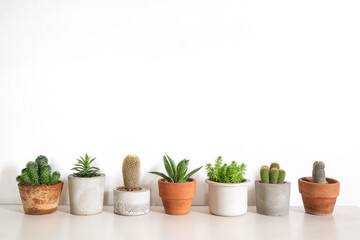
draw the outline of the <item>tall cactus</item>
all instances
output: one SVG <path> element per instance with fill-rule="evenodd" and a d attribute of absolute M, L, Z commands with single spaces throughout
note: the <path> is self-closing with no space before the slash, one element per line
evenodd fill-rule
<path fill-rule="evenodd" d="M 261 167 L 260 172 L 261 182 L 264 183 L 269 183 L 269 168 L 265 165 Z"/>
<path fill-rule="evenodd" d="M 33 186 L 36 185 L 51 185 L 59 183 L 60 173 L 55 171 L 51 177 L 51 167 L 47 164 L 48 162 L 47 158 L 45 156 L 41 155 L 37 157 L 35 161 L 31 161 L 26 164 L 26 168 L 22 169 L 21 173 L 20 175 L 16 177 L 16 179 L 20 184 L 25 185 Z"/>
<path fill-rule="evenodd" d="M 270 171 L 269 175 L 270 175 L 269 181 L 271 184 L 275 184 L 277 183 L 279 174 L 279 170 L 276 168 L 271 168 Z"/>
<path fill-rule="evenodd" d="M 327 183 L 325 173 L 325 164 L 321 161 L 315 161 L 313 165 L 312 177 L 312 181 L 311 182 L 315 183 L 326 184 Z"/>
<path fill-rule="evenodd" d="M 286 174 L 285 170 L 281 169 L 279 171 L 278 182 L 276 182 L 280 184 L 284 183 L 285 178 Z"/>
<path fill-rule="evenodd" d="M 138 178 L 140 165 L 140 160 L 138 156 L 134 154 L 129 154 L 124 158 L 122 168 L 123 177 L 125 188 L 129 190 L 134 189 L 136 189 L 136 186 Z"/>

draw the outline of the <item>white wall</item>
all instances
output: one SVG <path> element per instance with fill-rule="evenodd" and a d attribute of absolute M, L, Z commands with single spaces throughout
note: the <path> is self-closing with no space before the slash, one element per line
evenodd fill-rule
<path fill-rule="evenodd" d="M 140 184 L 152 188 L 152 205 L 161 204 L 157 188 L 157 177 L 146 173 L 151 170 L 163 170 L 162 155 L 165 151 L 175 159 L 190 158 L 190 169 L 212 161 L 220 154 L 228 161 L 235 160 L 248 164 L 246 177 L 252 180 L 257 179 L 260 166 L 277 160 L 287 172 L 287 179 L 292 182 L 291 205 L 302 205 L 297 183 L 297 178 L 311 175 L 313 161 L 322 159 L 326 164 L 327 175 L 341 181 L 341 195 L 338 199 L 338 205 L 360 205 L 360 193 L 357 189 L 360 153 L 360 2 L 356 0 L 179 0 L 31 1 L 0 0 L 0 203 L 20 203 L 15 178 L 26 163 L 40 154 L 47 155 L 53 168 L 60 171 L 64 181 L 76 159 L 87 152 L 97 158 L 97 164 L 107 176 L 105 204 L 112 204 L 112 188 L 122 184 L 121 163 L 127 153 L 137 153 L 142 160 Z M 206 174 L 203 169 L 196 177 L 198 184 L 197 194 L 193 203 L 197 205 L 207 204 Z M 255 204 L 254 187 L 252 183 L 249 193 L 249 205 Z M 66 185 L 62 195 L 61 204 L 67 203 L 68 194 Z"/>

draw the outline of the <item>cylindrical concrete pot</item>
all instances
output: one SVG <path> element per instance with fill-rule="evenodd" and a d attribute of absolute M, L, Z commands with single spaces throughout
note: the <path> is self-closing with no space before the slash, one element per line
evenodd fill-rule
<path fill-rule="evenodd" d="M 205 181 L 209 186 L 209 208 L 211 213 L 216 215 L 223 216 L 238 216 L 243 214 L 247 212 L 247 190 L 250 180 L 246 179 L 246 181 L 239 183 L 220 183 L 211 181 L 207 179 Z"/>
<path fill-rule="evenodd" d="M 114 211 L 114 213 L 122 215 L 131 216 L 143 215 L 149 213 L 150 211 L 150 191 L 151 190 L 142 188 L 141 190 L 137 191 L 122 191 L 117 189 L 119 188 L 115 188 L 113 191 Z"/>
<path fill-rule="evenodd" d="M 288 215 L 289 211 L 290 196 L 291 182 L 285 182 L 281 184 L 277 184 L 263 183 L 259 181 L 255 181 L 256 204 L 257 213 L 269 216 L 284 216 Z"/>
<path fill-rule="evenodd" d="M 307 213 L 317 215 L 331 215 L 333 212 L 337 198 L 339 194 L 340 188 L 340 184 L 337 180 L 330 178 L 326 178 L 327 184 L 313 183 L 311 182 L 312 178 L 310 177 L 304 177 L 298 179 L 299 188 L 299 192 L 302 194 L 302 198 L 306 214 Z"/>
<path fill-rule="evenodd" d="M 100 176 L 90 177 L 77 177 L 72 174 L 68 176 L 69 191 L 70 209 L 71 214 L 80 215 L 91 215 L 100 213 L 103 209 L 104 194 L 105 182 L 105 174 L 100 174 Z"/>
<path fill-rule="evenodd" d="M 190 211 L 192 203 L 192 199 L 194 198 L 196 190 L 196 179 L 189 178 L 187 182 L 181 183 L 173 183 L 165 181 L 165 179 L 159 179 L 158 183 L 159 189 L 159 194 L 162 199 L 163 204 L 165 211 L 165 213 L 173 215 L 181 215 L 188 214 Z"/>
<path fill-rule="evenodd" d="M 27 186 L 18 184 L 19 191 L 22 202 L 23 207 L 25 214 L 35 215 L 39 215 L 52 213 L 56 211 L 59 201 L 63 185 L 63 181 L 59 181 L 57 184 L 51 185 L 31 186 Z"/>

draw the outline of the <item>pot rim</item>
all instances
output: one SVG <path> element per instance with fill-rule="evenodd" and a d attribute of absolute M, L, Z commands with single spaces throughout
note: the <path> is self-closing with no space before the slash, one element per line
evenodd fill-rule
<path fill-rule="evenodd" d="M 330 184 L 329 181 L 327 184 L 315 183 L 308 181 L 304 181 L 306 180 L 310 180 L 313 178 L 311 177 L 302 177 L 298 179 L 298 181 L 304 183 L 304 184 L 317 185 L 331 185 L 340 184 L 340 182 L 338 180 L 331 178 L 326 177 L 327 182 L 329 180 L 330 180 Z"/>
<path fill-rule="evenodd" d="M 18 182 L 18 187 L 21 188 L 53 188 L 55 186 L 62 184 L 64 184 L 64 181 L 59 180 L 59 182 L 55 184 L 49 185 L 23 185 L 19 183 Z"/>
<path fill-rule="evenodd" d="M 99 173 L 100 175 L 99 176 L 87 177 L 83 177 L 75 176 L 74 174 L 70 174 L 69 173 L 68 178 L 72 177 L 73 178 L 88 179 L 99 178 L 107 176 L 103 173 Z"/>
<path fill-rule="evenodd" d="M 214 185 L 224 187 L 235 187 L 246 186 L 250 184 L 251 180 L 247 179 L 244 180 L 246 181 L 239 183 L 221 183 L 212 181 L 208 179 L 206 179 L 205 182 L 210 185 Z"/>
<path fill-rule="evenodd" d="M 292 183 L 288 181 L 284 181 L 284 183 L 282 184 L 277 184 L 279 183 L 274 184 L 268 183 L 263 183 L 259 180 L 256 180 L 255 182 L 256 184 L 267 185 L 276 186 L 280 186 L 286 184 L 290 184 Z"/>
<path fill-rule="evenodd" d="M 189 184 L 196 183 L 196 180 L 193 178 L 189 178 L 188 181 L 181 183 L 177 182 L 177 183 L 168 182 L 163 178 L 162 178 L 158 180 L 158 183 L 165 184 Z M 190 180 L 192 181 L 189 181 Z"/>

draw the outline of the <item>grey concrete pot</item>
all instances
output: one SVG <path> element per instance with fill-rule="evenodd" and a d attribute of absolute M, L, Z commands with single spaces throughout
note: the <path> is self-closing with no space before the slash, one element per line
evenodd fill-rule
<path fill-rule="evenodd" d="M 80 215 L 91 215 L 100 213 L 103 209 L 104 194 L 105 182 L 105 174 L 100 174 L 100 176 L 86 178 L 84 177 L 77 177 L 72 174 L 68 176 L 69 191 L 70 209 L 71 214 Z"/>
<path fill-rule="evenodd" d="M 136 191 L 123 191 L 117 190 L 117 188 L 116 187 L 113 191 L 114 209 L 114 213 L 122 215 L 133 216 L 146 214 L 150 212 L 150 191 L 151 190 L 142 188 L 142 190 Z"/>
<path fill-rule="evenodd" d="M 291 187 L 291 182 L 285 182 L 282 184 L 278 184 L 262 183 L 259 181 L 255 181 L 256 201 L 256 205 L 257 213 L 264 215 L 271 216 L 285 216 L 289 214 L 290 191 Z"/>

